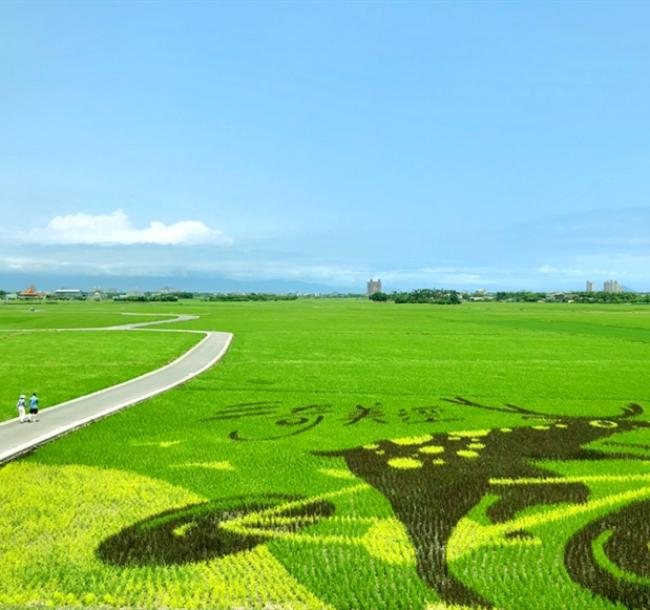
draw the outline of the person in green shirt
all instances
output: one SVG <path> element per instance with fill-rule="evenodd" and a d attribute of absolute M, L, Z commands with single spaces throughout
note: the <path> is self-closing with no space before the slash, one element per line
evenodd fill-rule
<path fill-rule="evenodd" d="M 35 391 L 30 398 L 30 407 L 29 409 L 30 419 L 29 421 L 33 422 L 38 421 L 39 400 Z"/>

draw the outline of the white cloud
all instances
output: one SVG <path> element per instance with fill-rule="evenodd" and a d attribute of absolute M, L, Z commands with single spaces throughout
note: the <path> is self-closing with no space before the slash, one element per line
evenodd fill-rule
<path fill-rule="evenodd" d="M 166 245 L 200 245 L 204 244 L 227 245 L 232 244 L 232 240 L 219 230 L 210 228 L 201 221 L 191 220 L 184 220 L 167 225 L 159 221 L 152 221 L 146 228 L 135 228 L 128 216 L 121 210 L 116 210 L 110 214 L 90 215 L 82 213 L 64 216 L 57 216 L 50 220 L 46 227 L 33 229 L 18 237 L 21 242 L 48 245 L 130 245 L 143 244 Z"/>
<path fill-rule="evenodd" d="M 557 273 L 558 269 L 550 265 L 546 264 L 545 264 L 541 266 L 536 270 L 540 273 L 544 273 L 546 274 L 553 273 Z"/>
<path fill-rule="evenodd" d="M 622 257 L 610 256 L 601 258 L 608 260 L 596 260 L 597 257 L 581 257 L 583 263 L 587 263 L 591 262 L 593 264 L 584 264 L 580 267 L 555 267 L 545 264 L 538 268 L 536 272 L 540 273 L 571 278 L 581 278 L 586 279 L 604 277 L 631 276 L 638 275 L 648 264 L 648 257 L 625 257 L 626 262 L 617 264 L 614 268 L 610 266 Z"/>

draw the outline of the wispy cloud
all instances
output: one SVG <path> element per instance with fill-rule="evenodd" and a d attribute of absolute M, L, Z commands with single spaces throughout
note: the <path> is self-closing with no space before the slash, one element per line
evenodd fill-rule
<path fill-rule="evenodd" d="M 180 260 L 171 255 L 163 259 L 142 257 L 141 248 L 123 254 L 119 260 L 109 259 L 100 252 L 87 252 L 82 258 L 79 252 L 69 249 L 57 252 L 47 249 L 48 256 L 36 255 L 21 256 L 0 254 L 0 272 L 19 273 L 42 273 L 89 276 L 160 277 L 177 275 L 218 276 L 241 281 L 292 281 L 322 284 L 362 291 L 366 281 L 371 277 L 381 277 L 388 290 L 421 287 L 466 287 L 493 284 L 491 280 L 469 270 L 443 267 L 437 268 L 389 268 L 377 269 L 334 263 L 297 263 L 292 260 L 267 258 L 261 262 L 256 256 L 251 258 L 235 253 L 229 258 L 224 257 L 208 260 L 199 253 L 190 260 Z"/>
<path fill-rule="evenodd" d="M 49 221 L 46 227 L 33 229 L 13 237 L 20 242 L 47 245 L 140 245 L 145 244 L 178 246 L 211 244 L 223 246 L 232 245 L 232 239 L 219 230 L 211 228 L 201 221 L 193 220 L 183 220 L 169 225 L 156 220 L 152 221 L 145 228 L 136 228 L 126 213 L 119 209 L 109 214 L 92 215 L 81 213 L 64 216 L 56 216 Z"/>
<path fill-rule="evenodd" d="M 566 256 L 575 255 L 613 255 L 622 253 L 633 254 L 645 254 L 650 247 L 650 237 L 647 232 L 650 225 L 650 206 L 640 207 L 591 210 L 587 212 L 577 212 L 560 215 L 548 216 L 524 223 L 517 223 L 508 228 L 504 237 L 509 244 L 514 244 L 524 251 Z"/>

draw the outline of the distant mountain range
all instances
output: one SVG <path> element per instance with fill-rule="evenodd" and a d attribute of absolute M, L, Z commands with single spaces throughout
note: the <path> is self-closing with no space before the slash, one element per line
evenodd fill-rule
<path fill-rule="evenodd" d="M 167 276 L 123 276 L 113 275 L 55 274 L 47 273 L 33 274 L 0 272 L 0 289 L 8 291 L 20 291 L 32 284 L 42 291 L 51 291 L 61 288 L 69 288 L 87 291 L 97 288 L 105 290 L 114 289 L 120 292 L 135 291 L 157 291 L 164 287 L 170 287 L 181 291 L 239 293 L 255 292 L 284 294 L 288 293 L 309 294 L 353 293 L 365 294 L 366 288 L 365 283 L 357 286 L 316 283 L 285 279 L 259 280 L 237 280 L 223 276 L 208 274 L 194 274 Z M 569 285 L 552 289 L 541 286 L 533 290 L 551 292 L 558 291 L 567 292 L 584 290 L 580 287 Z M 396 290 L 411 290 L 417 288 L 441 287 L 414 285 L 410 282 L 405 286 L 388 285 L 385 290 L 390 293 Z M 490 292 L 501 290 L 513 291 L 531 289 L 516 286 L 490 287 Z M 465 290 L 472 292 L 477 287 L 461 286 L 443 286 L 443 288 Z M 636 292 L 636 290 L 627 286 L 620 286 L 624 292 Z M 598 285 L 594 288 L 599 291 L 602 287 Z"/>
<path fill-rule="evenodd" d="M 354 288 L 288 280 L 256 280 L 242 281 L 224 277 L 195 275 L 158 277 L 154 276 L 133 277 L 125 276 L 105 276 L 34 274 L 22 274 L 0 273 L 0 289 L 11 291 L 20 291 L 32 284 L 42 291 L 52 291 L 64 287 L 87 291 L 99 287 L 105 290 L 112 289 L 119 291 L 157 291 L 164 287 L 197 292 L 234 292 L 297 293 L 307 294 L 322 293 L 346 293 L 350 292 L 365 293 L 365 286 L 359 286 Z"/>

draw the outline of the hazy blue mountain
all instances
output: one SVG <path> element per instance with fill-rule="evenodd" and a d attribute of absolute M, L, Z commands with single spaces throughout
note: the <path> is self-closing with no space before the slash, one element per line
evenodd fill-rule
<path fill-rule="evenodd" d="M 104 276 L 40 274 L 22 274 L 0 273 L 0 288 L 9 291 L 20 291 L 33 283 L 39 290 L 50 291 L 63 287 L 90 290 L 98 286 L 105 290 L 112 288 L 122 291 L 136 290 L 145 291 L 155 291 L 167 286 L 182 290 L 202 292 L 258 292 L 281 293 L 317 293 L 350 292 L 349 287 L 336 286 L 288 280 L 261 280 L 241 281 L 219 276 L 196 275 L 152 277 Z M 365 286 L 359 286 L 356 291 L 360 293 L 365 292 Z"/>

